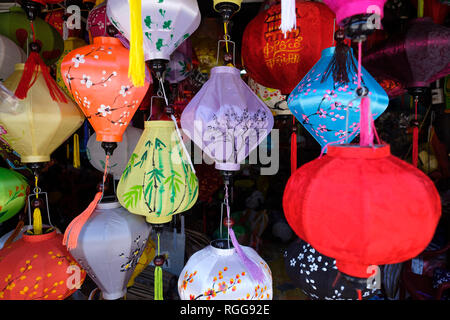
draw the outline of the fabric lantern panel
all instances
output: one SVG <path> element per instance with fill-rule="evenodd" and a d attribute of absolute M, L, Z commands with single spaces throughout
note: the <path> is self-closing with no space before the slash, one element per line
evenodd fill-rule
<path fill-rule="evenodd" d="M 106 5 L 107 1 L 105 1 L 93 8 L 89 13 L 87 21 L 87 25 L 86 29 L 87 29 L 89 33 L 91 38 L 91 43 L 93 38 L 100 36 L 108 36 L 107 28 L 112 25 L 106 14 Z"/>
<path fill-rule="evenodd" d="M 241 246 L 248 258 L 252 261 L 260 268 L 264 275 L 264 279 L 262 283 L 257 282 L 253 280 L 249 272 L 241 261 L 234 247 L 230 248 L 226 240 L 214 240 L 210 245 L 192 255 L 181 272 L 178 282 L 178 290 L 181 300 L 270 300 L 273 298 L 272 281 L 272 274 L 270 269 L 266 262 L 251 247 Z"/>
<path fill-rule="evenodd" d="M 26 52 L 28 52 L 28 44 L 32 38 L 32 32 L 30 23 L 24 11 L 19 7 L 11 7 L 8 12 L 0 13 L 0 33 L 13 41 Z M 63 39 L 56 29 L 54 28 L 38 16 L 33 22 L 36 35 L 36 40 L 41 46 L 40 54 L 46 65 L 51 65 L 56 62 L 63 52 L 64 50 L 64 43 Z"/>
<path fill-rule="evenodd" d="M 284 259 L 286 272 L 293 284 L 300 288 L 311 300 L 347 300 L 370 299 L 377 291 L 377 286 L 376 281 L 370 284 L 371 288 L 367 288 L 367 284 L 372 280 L 353 278 L 340 274 L 336 266 L 336 260 L 332 258 L 325 256 L 316 250 L 309 244 L 300 239 L 298 239 L 291 244 L 284 252 Z"/>
<path fill-rule="evenodd" d="M 266 87 L 280 90 L 282 94 L 289 94 L 306 74 L 319 59 L 322 50 L 333 44 L 335 14 L 323 3 L 296 1 L 296 22 L 297 28 L 287 33 L 286 39 L 280 29 L 281 13 L 281 5 L 274 5 L 267 10 L 259 13 L 247 26 L 244 32 L 242 42 L 242 52 L 243 64 L 249 76 L 259 84 Z"/>
<path fill-rule="evenodd" d="M 109 158 L 108 173 L 113 175 L 115 180 L 119 180 L 136 146 L 136 145 L 142 134 L 143 130 L 130 126 L 129 126 L 124 133 L 122 142 L 119 143 L 113 154 Z M 98 170 L 104 173 L 105 159 L 104 151 L 101 146 L 101 142 L 97 141 L 95 132 L 89 139 L 86 147 L 89 160 L 92 166 Z"/>
<path fill-rule="evenodd" d="M 369 266 L 399 263 L 415 257 L 426 248 L 432 238 L 441 215 L 441 204 L 439 195 L 432 181 L 420 170 L 390 154 L 390 145 L 378 145 L 373 147 L 363 147 L 351 146 L 329 146 L 327 154 L 300 167 L 289 179 L 284 192 L 283 201 L 284 213 L 289 224 L 296 234 L 324 255 L 336 259 L 336 266 L 341 272 L 354 277 L 367 278 L 371 275 Z"/>
<path fill-rule="evenodd" d="M 155 0 L 142 1 L 142 21 L 144 53 L 145 60 L 163 59 L 169 61 L 171 55 L 181 43 L 185 40 L 196 30 L 200 23 L 201 18 L 199 8 L 196 0 L 167 0 L 163 1 Z M 113 25 L 129 40 L 131 35 L 129 0 L 108 0 L 106 12 L 108 17 Z"/>
<path fill-rule="evenodd" d="M 8 38 L 6 36 L 0 35 L 0 81 L 6 80 L 14 71 L 15 65 L 19 63 L 24 63 L 27 58 L 26 54 L 18 45 Z"/>
<path fill-rule="evenodd" d="M 292 114 L 288 107 L 286 100 L 286 96 L 281 94 L 281 92 L 277 89 L 267 88 L 255 82 L 253 79 L 249 78 L 248 83 L 249 86 L 252 90 L 269 108 L 274 116 L 292 115 Z"/>
<path fill-rule="evenodd" d="M 135 214 L 146 216 L 147 222 L 154 224 L 166 223 L 171 221 L 173 215 L 189 210 L 196 202 L 198 195 L 198 180 L 187 159 L 189 155 L 185 153 L 181 145 L 182 142 L 177 135 L 175 124 L 171 121 L 146 121 L 144 131 L 133 152 L 119 182 L 117 189 L 117 196 L 121 204 L 129 211 Z"/>
<path fill-rule="evenodd" d="M 33 235 L 23 234 L 22 238 L 16 241 L 0 250 L 0 277 L 5 280 L 0 288 L 0 300 L 64 300 L 76 291 L 82 284 L 86 276 L 86 272 L 80 267 L 62 244 L 62 235 L 53 231 L 39 235 Z"/>
<path fill-rule="evenodd" d="M 150 227 L 142 217 L 131 214 L 126 210 L 117 202 L 100 202 L 81 230 L 78 240 L 78 244 L 76 248 L 70 251 L 72 255 L 83 268 L 100 289 L 104 299 L 109 300 L 119 299 L 125 295 L 128 282 L 146 246 L 150 231 Z"/>
<path fill-rule="evenodd" d="M 33 229 L 33 225 L 24 225 L 19 231 L 18 233 L 16 229 L 14 229 L 6 233 L 0 237 L 0 249 L 2 249 L 8 241 L 11 243 L 16 241 L 22 239 L 23 234 L 28 232 Z M 46 224 L 42 224 L 43 229 L 50 228 L 54 228 L 53 226 Z M 57 234 L 61 234 L 61 231 L 57 228 L 55 228 Z M 14 235 L 13 234 L 16 236 L 9 240 L 9 238 Z"/>
<path fill-rule="evenodd" d="M 22 163 L 39 162 L 45 162 L 50 161 L 50 154 L 65 141 L 81 126 L 84 121 L 84 116 L 75 104 L 69 98 L 67 103 L 53 100 L 51 96 L 41 71 L 39 70 L 36 80 L 29 90 L 25 99 L 19 101 L 19 106 L 16 113 L 10 112 L 0 112 L 0 124 L 6 129 L 7 133 L 2 136 L 15 151 L 20 154 Z M 16 90 L 22 75 L 24 68 L 24 64 L 17 64 L 14 72 L 4 83 L 5 87 L 13 92 Z M 6 108 L 5 104 L 0 104 L 0 108 Z"/>
<path fill-rule="evenodd" d="M 15 215 L 24 207 L 26 200 L 27 194 L 27 190 L 29 187 L 25 177 L 15 171 L 4 168 L 0 168 L 0 223 L 1 223 L 11 218 Z"/>
<path fill-rule="evenodd" d="M 181 116 L 181 122 L 184 133 L 212 159 L 214 159 L 216 169 L 235 171 L 240 170 L 240 164 L 265 138 L 273 128 L 274 118 L 269 109 L 256 95 L 240 77 L 240 72 L 236 67 L 220 66 L 212 68 L 210 78 L 188 104 Z"/>
<path fill-rule="evenodd" d="M 357 87 L 357 73 L 349 68 L 347 70 L 349 82 L 335 82 L 330 74 L 322 83 L 323 77 L 335 52 L 335 48 L 331 47 L 322 51 L 322 57 L 301 81 L 288 97 L 288 106 L 294 115 L 323 148 L 330 143 L 350 143 L 359 133 L 358 127 L 360 116 L 360 105 L 356 91 Z M 389 97 L 383 89 L 363 67 L 361 73 L 361 84 L 369 89 L 372 115 L 375 120 L 385 111 L 389 103 Z M 352 54 L 351 59 L 357 64 L 356 60 Z"/>
<path fill-rule="evenodd" d="M 145 95 L 149 85 L 148 80 L 143 87 L 134 87 L 128 77 L 128 59 L 129 51 L 121 43 L 119 39 L 111 37 L 96 37 L 93 44 L 81 47 L 71 51 L 65 56 L 61 64 L 61 72 L 66 86 L 84 113 L 96 132 L 97 141 L 114 142 L 121 142 L 123 134 Z"/>

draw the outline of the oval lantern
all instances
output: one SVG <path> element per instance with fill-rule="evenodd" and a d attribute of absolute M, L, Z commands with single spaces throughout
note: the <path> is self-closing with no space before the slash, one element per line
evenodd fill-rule
<path fill-rule="evenodd" d="M 426 248 L 433 236 L 441 214 L 441 204 L 439 195 L 432 181 L 422 172 L 410 164 L 399 159 L 391 154 L 389 145 L 377 145 L 373 147 L 346 146 L 329 146 L 327 154 L 300 167 L 289 179 L 284 192 L 283 207 L 288 223 L 298 236 L 324 255 L 336 259 L 336 266 L 341 272 L 354 277 L 367 278 L 371 275 L 370 266 L 399 263 L 415 257 Z"/>
<path fill-rule="evenodd" d="M 28 52 L 28 43 L 32 33 L 30 23 L 24 11 L 19 7 L 11 7 L 8 12 L 0 13 L 0 33 L 13 41 L 26 52 Z M 33 22 L 37 41 L 41 46 L 40 54 L 46 65 L 53 65 L 64 51 L 64 43 L 63 39 L 56 29 L 37 16 Z"/>
<path fill-rule="evenodd" d="M 19 106 L 16 113 L 12 113 L 0 112 L 0 123 L 8 133 L 2 136 L 15 151 L 20 155 L 22 163 L 33 163 L 50 161 L 50 154 L 73 134 L 82 124 L 84 120 L 84 116 L 75 104 L 69 98 L 67 103 L 53 100 L 50 94 L 45 80 L 40 69 L 39 69 L 36 80 L 28 92 L 26 98 L 19 100 Z M 5 87 L 14 92 L 19 84 L 24 68 L 24 64 L 16 64 L 15 71 L 4 83 Z"/>
<path fill-rule="evenodd" d="M 15 65 L 19 63 L 24 63 L 27 58 L 26 53 L 15 43 L 11 40 L 5 36 L 0 35 L 0 81 L 5 81 L 14 71 Z"/>
<path fill-rule="evenodd" d="M 317 61 L 320 57 L 322 50 L 333 44 L 334 14 L 324 3 L 296 1 L 297 28 L 287 33 L 286 39 L 280 29 L 281 15 L 281 5 L 274 5 L 267 10 L 260 12 L 245 28 L 242 41 L 242 57 L 244 66 L 249 76 L 258 83 L 266 87 L 280 90 L 282 94 L 289 94 Z"/>
<path fill-rule="evenodd" d="M 109 165 L 108 173 L 113 175 L 115 180 L 119 180 L 143 132 L 143 130 L 130 126 L 124 132 L 122 141 L 114 152 L 109 159 Z M 86 148 L 89 160 L 92 166 L 98 170 L 104 172 L 105 161 L 104 152 L 101 146 L 101 143 L 96 140 L 96 134 L 94 133 L 89 139 Z"/>
<path fill-rule="evenodd" d="M 30 235 L 25 233 L 20 240 L 18 240 L 0 250 L 0 276 L 3 280 L 0 289 L 0 300 L 64 300 L 76 291 L 82 284 L 87 273 L 81 268 L 62 244 L 62 235 L 57 233 L 55 229 L 49 232 L 39 235 Z"/>
<path fill-rule="evenodd" d="M 334 56 L 335 47 L 331 47 L 324 50 L 320 59 L 290 94 L 287 100 L 289 108 L 303 126 L 317 141 L 323 149 L 328 143 L 350 143 L 358 134 L 357 125 L 360 119 L 360 104 L 357 99 L 357 69 L 347 68 L 348 81 L 336 82 L 331 74 L 326 74 L 328 67 Z M 371 101 L 371 110 L 374 119 L 378 118 L 386 109 L 389 103 L 389 97 L 383 89 L 363 67 L 361 73 L 361 84 L 368 88 Z M 351 51 L 348 51 L 348 55 L 356 67 L 357 62 Z"/>
<path fill-rule="evenodd" d="M 149 85 L 148 80 L 143 87 L 135 87 L 128 78 L 128 59 L 129 51 L 121 43 L 119 39 L 111 37 L 96 37 L 93 44 L 81 47 L 71 51 L 64 58 L 61 64 L 61 71 L 65 85 L 90 122 L 96 133 L 97 141 L 112 143 L 121 142 L 123 134 L 145 95 Z"/>
<path fill-rule="evenodd" d="M 323 255 L 315 249 L 309 244 L 300 239 L 298 239 L 291 244 L 284 252 L 285 270 L 292 283 L 298 287 L 312 300 L 350 300 L 369 299 L 374 296 L 377 290 L 377 285 L 376 280 L 370 284 L 370 288 L 368 288 L 369 279 L 361 279 L 342 275 L 337 269 L 335 259 Z"/>
<path fill-rule="evenodd" d="M 11 218 L 19 212 L 24 206 L 26 201 L 28 184 L 25 178 L 20 174 L 12 170 L 0 168 L 0 223 L 1 223 Z"/>
<path fill-rule="evenodd" d="M 225 66 L 211 68 L 211 76 L 201 89 L 192 99 L 182 113 L 181 122 L 184 133 L 215 162 L 216 169 L 228 171 L 239 171 L 240 163 L 260 144 L 273 128 L 274 119 L 272 114 L 268 108 L 256 95 L 240 77 L 240 72 L 237 68 Z"/>
<path fill-rule="evenodd" d="M 155 0 L 138 1 L 118 0 L 108 0 L 107 5 L 107 15 L 111 22 L 130 42 L 131 48 L 131 52 L 142 50 L 143 43 L 143 53 L 145 61 L 150 61 L 151 69 L 157 74 L 161 75 L 165 68 L 165 64 L 170 60 L 170 56 L 177 48 L 185 40 L 198 28 L 201 18 L 200 11 L 196 0 L 167 0 L 163 1 Z M 132 27 L 134 27 L 142 33 L 142 40 L 136 38 L 138 36 L 137 32 L 133 35 Z M 142 5 L 140 21 L 139 17 L 135 17 L 138 5 Z M 135 66 L 135 62 L 130 62 L 131 67 Z M 134 24 L 129 24 L 131 19 Z M 144 63 L 144 61 L 139 61 L 139 64 Z M 140 73 L 143 70 L 135 70 Z M 131 73 L 134 79 L 134 72 Z M 131 60 L 134 55 L 130 55 Z"/>
<path fill-rule="evenodd" d="M 274 116 L 279 116 L 292 115 L 292 114 L 288 107 L 286 100 L 286 95 L 282 95 L 278 89 L 267 88 L 255 82 L 253 79 L 249 78 L 248 83 L 249 86 L 252 90 L 269 108 Z"/>
<path fill-rule="evenodd" d="M 146 216 L 147 223 L 156 224 L 169 223 L 174 215 L 189 210 L 196 202 L 198 195 L 198 182 L 195 172 L 187 159 L 189 155 L 185 153 L 181 145 L 182 142 L 177 134 L 175 125 L 173 121 L 157 120 L 159 121 L 146 121 L 144 131 L 133 152 L 119 182 L 117 189 L 117 196 L 122 206 L 132 213 Z"/>
<path fill-rule="evenodd" d="M 83 226 L 78 239 L 78 244 L 76 248 L 70 251 L 72 255 L 96 284 L 102 292 L 103 298 L 107 300 L 115 300 L 123 297 L 126 293 L 127 284 L 131 276 L 138 261 L 144 250 L 150 233 L 150 227 L 143 218 L 131 214 L 126 210 L 117 202 L 100 202 L 88 220 Z"/>
<path fill-rule="evenodd" d="M 181 300 L 272 300 L 273 296 L 272 285 L 272 274 L 270 269 L 266 262 L 261 258 L 253 248 L 244 246 L 240 246 L 249 259 L 255 263 L 264 275 L 264 279 L 262 283 L 254 281 L 249 272 L 241 261 L 235 249 L 228 244 L 227 240 L 213 240 L 210 245 L 192 255 L 181 272 L 178 282 L 178 290 Z"/>

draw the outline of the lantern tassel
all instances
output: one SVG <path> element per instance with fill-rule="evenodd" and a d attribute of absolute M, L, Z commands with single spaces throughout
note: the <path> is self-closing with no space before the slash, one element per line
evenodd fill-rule
<path fill-rule="evenodd" d="M 419 125 L 417 122 L 417 115 L 418 101 L 418 97 L 415 97 L 415 118 L 413 132 L 413 136 L 412 141 L 413 139 L 412 156 L 412 163 L 416 168 L 418 165 L 418 158 L 419 132 Z"/>
<path fill-rule="evenodd" d="M 296 28 L 296 0 L 281 0 L 281 23 L 280 28 L 283 33 L 285 38 L 287 37 L 287 32 L 289 32 Z"/>
<path fill-rule="evenodd" d="M 374 139 L 374 134 L 372 128 L 372 117 L 370 109 L 370 99 L 365 96 L 361 99 L 360 112 L 360 146 L 372 146 Z"/>
<path fill-rule="evenodd" d="M 297 168 L 297 137 L 295 123 L 296 121 L 294 115 L 293 117 L 293 124 L 291 138 L 291 174 L 293 174 Z"/>
<path fill-rule="evenodd" d="M 161 266 L 155 266 L 154 277 L 154 300 L 163 300 L 163 285 L 162 274 L 162 270 Z M 160 254 L 160 235 L 158 232 L 157 237 L 158 243 L 157 252 L 158 257 Z"/>
<path fill-rule="evenodd" d="M 142 25 L 141 4 L 141 0 L 129 0 L 130 12 L 130 34 L 131 32 L 130 41 L 129 66 L 129 71 L 128 75 L 131 79 L 134 86 L 137 87 L 141 87 L 144 85 L 145 73 L 145 62 L 143 46 L 143 34 Z"/>
<path fill-rule="evenodd" d="M 41 213 L 40 208 L 36 207 L 34 210 L 33 215 L 33 233 L 34 235 L 38 235 L 42 234 L 42 217 Z"/>

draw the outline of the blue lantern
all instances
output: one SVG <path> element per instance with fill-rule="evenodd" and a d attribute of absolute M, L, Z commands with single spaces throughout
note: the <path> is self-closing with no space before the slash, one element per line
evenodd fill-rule
<path fill-rule="evenodd" d="M 356 92 L 358 87 L 357 78 L 357 70 L 347 65 L 348 82 L 344 81 L 335 81 L 333 76 L 323 76 L 328 72 L 330 63 L 333 59 L 335 51 L 335 46 L 322 50 L 322 57 L 306 75 L 291 93 L 287 100 L 289 109 L 299 121 L 318 142 L 323 148 L 330 144 L 339 144 L 349 143 L 359 134 L 360 110 L 360 98 Z M 388 95 L 370 74 L 362 67 L 361 72 L 361 86 L 367 87 L 371 105 L 371 110 L 374 120 L 385 111 L 389 103 Z M 357 65 L 357 61 L 349 49 L 348 54 L 353 61 L 353 66 Z"/>

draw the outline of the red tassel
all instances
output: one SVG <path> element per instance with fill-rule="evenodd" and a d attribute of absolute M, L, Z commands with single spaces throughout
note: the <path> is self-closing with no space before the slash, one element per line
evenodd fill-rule
<path fill-rule="evenodd" d="M 55 81 L 51 76 L 48 68 L 43 61 L 40 56 L 38 52 L 32 51 L 31 52 L 25 64 L 24 71 L 15 92 L 16 98 L 22 99 L 26 98 L 29 90 L 35 82 L 38 76 L 39 67 L 40 68 L 48 88 L 51 96 L 54 101 L 58 101 L 65 103 L 69 102 L 66 97 L 59 88 Z"/>
<path fill-rule="evenodd" d="M 362 300 L 362 293 L 360 289 L 356 289 L 356 290 L 358 294 L 358 300 Z"/>
<path fill-rule="evenodd" d="M 291 138 L 291 174 L 293 174 L 297 168 L 297 137 L 295 123 L 296 121 L 294 115 L 293 117 L 293 124 Z"/>

